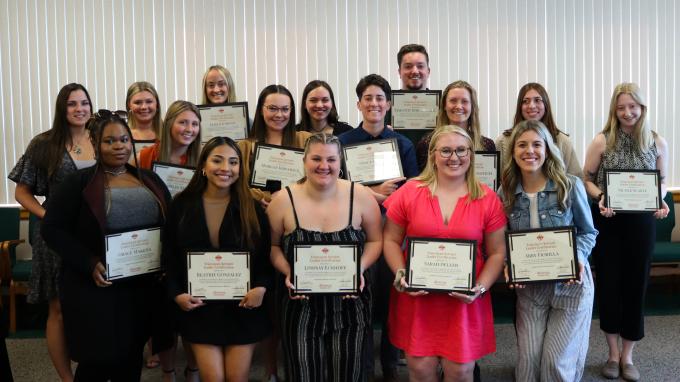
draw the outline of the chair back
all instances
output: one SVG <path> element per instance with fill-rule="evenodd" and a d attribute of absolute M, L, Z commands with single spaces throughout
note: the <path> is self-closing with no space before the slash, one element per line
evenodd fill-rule
<path fill-rule="evenodd" d="M 664 200 L 669 208 L 669 213 L 667 217 L 663 219 L 656 219 L 656 241 L 661 242 L 671 242 L 672 232 L 675 226 L 675 220 L 674 205 L 673 196 L 671 192 L 667 192 Z"/>
<path fill-rule="evenodd" d="M 16 261 L 14 251 L 10 251 L 8 243 L 4 242 L 11 240 L 18 240 L 20 237 L 20 208 L 8 206 L 6 207 L 0 207 L 0 242 L 2 242 L 2 255 L 0 258 L 0 277 L 4 282 L 10 280 L 12 275 L 11 271 Z"/>

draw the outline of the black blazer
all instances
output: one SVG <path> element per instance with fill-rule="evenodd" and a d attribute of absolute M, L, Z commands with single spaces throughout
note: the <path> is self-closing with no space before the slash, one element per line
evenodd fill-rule
<path fill-rule="evenodd" d="M 105 251 L 106 220 L 105 203 L 105 174 L 99 165 L 95 165 L 70 175 L 61 183 L 48 203 L 42 226 L 41 233 L 48 246 L 61 256 L 62 268 L 58 285 L 64 320 L 66 339 L 71 358 L 79 362 L 114 362 L 134 351 L 138 346 L 142 346 L 148 337 L 151 323 L 151 302 L 160 297 L 155 277 L 148 275 L 126 280 L 114 281 L 112 286 L 104 288 L 97 287 L 92 277 L 92 272 L 97 262 L 103 262 Z M 162 181 L 155 173 L 128 166 L 127 170 L 135 176 L 140 171 L 144 185 L 158 198 L 162 215 L 158 224 L 163 226 L 165 213 L 170 200 L 170 194 Z"/>

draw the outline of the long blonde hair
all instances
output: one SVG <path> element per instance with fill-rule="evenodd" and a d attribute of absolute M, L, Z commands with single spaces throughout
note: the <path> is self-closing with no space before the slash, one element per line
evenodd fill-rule
<path fill-rule="evenodd" d="M 555 143 L 547 127 L 542 122 L 533 120 L 524 120 L 513 127 L 509 141 L 508 150 L 504 150 L 504 159 L 500 162 L 505 164 L 502 170 L 501 182 L 503 193 L 504 207 L 507 214 L 511 212 L 515 202 L 515 191 L 517 186 L 521 181 L 521 172 L 517 164 L 514 159 L 514 149 L 516 141 L 523 133 L 529 130 L 535 131 L 545 143 L 546 149 L 545 161 L 542 167 L 543 174 L 549 179 L 553 181 L 557 190 L 558 199 L 560 206 L 564 209 L 568 208 L 568 197 L 573 185 L 566 173 L 565 166 L 559 149 Z"/>
<path fill-rule="evenodd" d="M 476 91 L 467 81 L 459 80 L 448 85 L 442 93 L 442 97 L 440 101 L 437 123 L 438 127 L 452 124 L 451 123 L 446 112 L 446 101 L 449 91 L 453 89 L 460 88 L 467 90 L 470 95 L 471 109 L 470 116 L 467 121 L 467 130 L 472 142 L 471 146 L 473 150 L 485 150 L 482 143 L 482 137 L 480 124 L 479 109 Z"/>
<path fill-rule="evenodd" d="M 161 134 L 158 160 L 164 162 L 169 162 L 172 150 L 172 126 L 179 115 L 185 111 L 190 111 L 194 113 L 200 122 L 201 118 L 200 112 L 196 106 L 188 101 L 179 100 L 172 103 L 169 107 L 165 116 Z M 186 165 L 193 167 L 197 165 L 201 149 L 201 128 L 199 127 L 198 133 L 193 142 L 187 148 L 186 154 L 187 160 Z"/>
<path fill-rule="evenodd" d="M 627 94 L 631 96 L 641 107 L 641 115 L 634 127 L 632 138 L 638 145 L 640 152 L 647 152 L 652 145 L 656 134 L 648 128 L 646 123 L 647 107 L 643 99 L 642 91 L 636 83 L 621 83 L 616 86 L 611 99 L 609 113 L 607 122 L 604 127 L 603 132 L 606 136 L 607 150 L 613 150 L 616 146 L 617 133 L 620 129 L 618 119 L 616 112 L 617 102 L 620 95 Z"/>
<path fill-rule="evenodd" d="M 422 182 L 421 188 L 427 186 L 433 195 L 436 191 L 438 185 L 437 178 L 437 172 L 435 164 L 435 159 L 437 143 L 441 137 L 447 134 L 457 134 L 465 138 L 470 149 L 469 156 L 470 160 L 470 164 L 465 176 L 469 195 L 467 203 L 480 198 L 484 196 L 485 192 L 477 178 L 474 171 L 475 163 L 475 154 L 472 145 L 472 139 L 466 130 L 456 125 L 446 125 L 437 128 L 434 132 L 430 141 L 428 152 L 428 158 L 427 163 L 422 173 L 414 179 Z"/>

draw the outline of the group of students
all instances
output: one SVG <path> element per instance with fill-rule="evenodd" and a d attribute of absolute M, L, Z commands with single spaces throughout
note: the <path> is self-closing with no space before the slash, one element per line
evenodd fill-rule
<path fill-rule="evenodd" d="M 632 357 L 634 344 L 645 336 L 642 309 L 654 240 L 653 219 L 667 217 L 668 205 L 651 214 L 619 215 L 603 204 L 603 169 L 660 169 L 663 196 L 668 153 L 666 142 L 646 125 L 647 107 L 636 84 L 618 84 L 612 97 L 608 122 L 588 148 L 583 173 L 568 136 L 556 127 L 547 93 L 539 83 L 529 83 L 519 90 L 514 125 L 494 141 L 481 135 L 476 89 L 464 81 L 453 82 L 442 91 L 437 128 L 415 145 L 385 123 L 392 89 L 385 79 L 373 73 L 359 80 L 356 90 L 362 121 L 355 129 L 339 120 L 332 89 L 324 81 L 311 81 L 304 89 L 297 127 L 293 95 L 283 85 L 268 85 L 259 95 L 249 138 L 236 142 L 226 137 L 214 137 L 201 148 L 201 114 L 193 103 L 179 100 L 170 105 L 161 123 L 159 97 L 152 85 L 141 81 L 129 87 L 125 112 L 94 111 L 88 92 L 82 85 L 68 84 L 58 93 L 53 127 L 33 139 L 9 176 L 16 184 L 16 200 L 41 220 L 33 241 L 33 264 L 29 302 L 49 301 L 47 343 L 52 362 L 63 381 L 140 380 L 144 344 L 151 338 L 153 353 L 159 353 L 164 380 L 175 380 L 174 350 L 177 331 L 186 343 L 188 380 L 247 381 L 255 344 L 263 342 L 267 380 L 276 380 L 278 340 L 282 341 L 287 381 L 360 381 L 372 374 L 372 316 L 384 321 L 381 361 L 385 380 L 396 380 L 397 347 L 405 353 L 411 381 L 466 380 L 477 378 L 475 361 L 496 350 L 489 290 L 504 271 L 506 230 L 575 225 L 580 276 L 578 281 L 531 285 L 511 284 L 517 293 L 516 322 L 518 345 L 516 380 L 580 380 L 585 362 L 595 287 L 598 291 L 601 323 L 610 350 L 602 374 L 608 378 L 639 379 Z M 404 241 L 407 236 L 475 240 L 477 244 L 474 294 L 413 292 L 406 290 Z M 293 245 L 311 241 L 319 243 L 354 242 L 361 248 L 361 293 L 357 296 L 307 296 L 289 293 Z M 251 289 L 241 301 L 214 303 L 186 293 L 186 252 L 200 249 L 246 250 L 252 254 Z M 106 234 L 162 226 L 162 273 L 116 281 L 104 278 L 104 238 Z M 369 187 L 341 179 L 342 145 L 388 138 L 396 138 L 404 176 Z M 248 187 L 255 142 L 304 149 L 304 178 L 275 193 Z M 428 53 L 422 45 L 408 44 L 398 54 L 399 75 L 405 90 L 425 90 L 430 71 Z M 225 67 L 212 66 L 203 77 L 203 105 L 235 102 L 234 82 Z M 196 168 L 187 188 L 172 198 L 160 178 L 148 169 L 157 160 Z M 478 181 L 474 171 L 475 151 L 501 151 L 501 188 L 496 192 Z M 594 284 L 588 260 L 592 250 L 597 272 Z M 74 377 L 69 360 L 79 362 Z M 35 196 L 47 197 L 43 206 Z"/>

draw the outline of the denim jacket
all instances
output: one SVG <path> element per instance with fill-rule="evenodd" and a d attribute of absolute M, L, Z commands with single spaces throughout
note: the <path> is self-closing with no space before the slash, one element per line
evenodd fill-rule
<path fill-rule="evenodd" d="M 588 264 L 588 257 L 595 244 L 595 240 L 598 232 L 594 227 L 591 212 L 583 183 L 578 177 L 567 174 L 573 185 L 567 201 L 570 208 L 563 210 L 558 202 L 557 191 L 553 181 L 549 180 L 543 191 L 537 194 L 539 221 L 542 228 L 574 225 L 576 229 L 577 254 L 579 262 L 584 265 Z M 515 189 L 516 198 L 512 211 L 508 217 L 508 230 L 521 230 L 530 228 L 530 202 L 520 182 Z M 503 200 L 503 193 L 500 188 L 497 193 Z"/>

